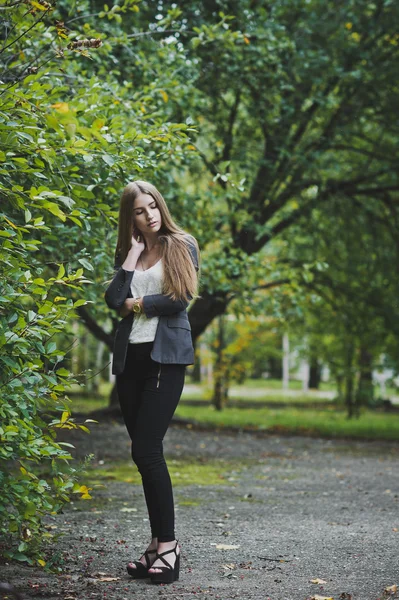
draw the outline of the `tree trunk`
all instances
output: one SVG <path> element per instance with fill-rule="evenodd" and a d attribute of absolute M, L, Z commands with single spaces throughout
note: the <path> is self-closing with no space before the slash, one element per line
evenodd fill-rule
<path fill-rule="evenodd" d="M 348 342 L 346 357 L 345 382 L 345 402 L 347 409 L 347 414 L 348 418 L 352 418 L 355 414 L 354 397 L 354 379 L 353 366 L 354 350 L 354 346 L 352 341 Z"/>
<path fill-rule="evenodd" d="M 283 378 L 283 389 L 288 391 L 289 385 L 289 367 L 290 369 L 289 360 L 289 351 L 290 353 L 289 344 L 289 336 L 286 331 L 283 335 L 283 358 L 282 362 Z"/>
<path fill-rule="evenodd" d="M 192 332 L 192 336 L 194 341 L 204 332 L 208 325 L 212 322 L 214 318 L 224 314 L 229 302 L 225 295 L 221 294 L 217 294 L 213 295 L 205 292 L 195 302 L 189 312 L 189 318 Z"/>
<path fill-rule="evenodd" d="M 280 358 L 270 357 L 268 361 L 270 377 L 272 379 L 276 379 L 281 380 L 282 378 L 282 362 Z"/>
<path fill-rule="evenodd" d="M 372 406 L 374 399 L 374 389 L 372 375 L 372 355 L 363 344 L 360 349 L 360 355 L 359 359 L 360 365 L 360 374 L 358 386 L 356 393 L 356 404 L 358 407 L 363 406 Z"/>
<path fill-rule="evenodd" d="M 110 395 L 109 406 L 112 407 L 119 406 L 119 403 L 117 390 L 116 383 L 113 384 Z"/>
<path fill-rule="evenodd" d="M 74 338 L 72 347 L 71 348 L 71 369 L 73 374 L 76 375 L 80 372 L 79 363 L 79 323 L 76 319 L 72 323 L 72 330 Z"/>
<path fill-rule="evenodd" d="M 86 328 L 80 338 L 80 344 L 82 352 L 82 361 L 84 373 L 85 383 L 82 394 L 86 397 L 89 397 L 93 392 L 93 377 L 92 379 L 93 370 L 89 367 L 91 367 L 90 342 L 89 332 Z"/>
<path fill-rule="evenodd" d="M 222 386 L 222 378 L 220 373 L 215 371 L 215 375 L 214 388 L 213 394 L 212 403 L 216 409 L 216 410 L 221 411 L 223 408 L 223 398 L 224 398 Z"/>
<path fill-rule="evenodd" d="M 316 356 L 312 356 L 310 361 L 309 384 L 309 389 L 319 389 L 321 378 L 321 366 Z"/>
<path fill-rule="evenodd" d="M 201 381 L 201 366 L 200 353 L 196 351 L 195 356 L 195 360 L 193 368 L 191 374 L 191 378 L 193 383 L 200 383 Z"/>
<path fill-rule="evenodd" d="M 224 388 L 224 369 L 223 360 L 224 338 L 224 317 L 219 315 L 218 322 L 217 336 L 216 357 L 214 371 L 214 389 L 212 403 L 219 412 L 223 409 L 226 396 Z"/>
<path fill-rule="evenodd" d="M 102 375 L 101 371 L 103 364 L 103 360 L 105 345 L 103 342 L 99 342 L 97 346 L 96 356 L 95 369 L 94 373 L 92 375 L 93 389 L 93 393 L 97 396 L 99 393 L 99 387 L 101 380 Z"/>
<path fill-rule="evenodd" d="M 222 391 L 223 397 L 223 406 L 225 406 L 228 404 L 229 396 L 229 381 L 225 375 L 225 377 L 223 383 L 223 387 Z"/>
<path fill-rule="evenodd" d="M 344 402 L 344 376 L 340 374 L 337 374 L 335 378 L 337 386 L 338 403 L 341 404 Z"/>

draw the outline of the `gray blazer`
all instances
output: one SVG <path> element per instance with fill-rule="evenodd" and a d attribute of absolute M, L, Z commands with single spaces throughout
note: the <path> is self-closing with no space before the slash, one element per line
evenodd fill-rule
<path fill-rule="evenodd" d="M 143 307 L 146 317 L 160 317 L 151 354 L 151 358 L 156 362 L 164 364 L 168 363 L 189 365 L 194 363 L 194 352 L 191 334 L 191 327 L 188 319 L 187 310 L 188 302 L 181 300 L 172 300 L 169 296 L 161 294 L 143 296 Z M 117 260 L 114 266 L 116 272 L 111 282 L 105 292 L 105 301 L 110 308 L 119 310 L 126 299 L 132 297 L 130 286 L 135 271 L 125 271 Z M 124 369 L 130 334 L 135 313 L 131 312 L 118 323 L 114 341 L 112 373 L 117 375 L 122 373 Z M 198 255 L 196 247 L 192 240 L 191 236 L 187 236 L 187 240 L 194 266 L 198 272 Z"/>

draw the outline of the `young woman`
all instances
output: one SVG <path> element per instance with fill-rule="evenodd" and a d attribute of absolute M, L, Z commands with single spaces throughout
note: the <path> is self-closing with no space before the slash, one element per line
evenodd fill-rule
<path fill-rule="evenodd" d="M 195 361 L 190 328 L 186 309 L 190 301 L 197 293 L 197 279 L 199 252 L 196 240 L 178 227 L 172 218 L 163 197 L 153 185 L 144 181 L 133 181 L 124 189 L 120 204 L 118 237 L 115 255 L 115 275 L 104 295 L 109 308 L 117 309 L 122 319 L 118 326 L 114 344 L 113 367 L 122 414 L 131 440 L 132 457 L 140 472 L 150 521 L 152 539 L 141 558 L 128 564 L 128 573 L 135 578 L 150 577 L 153 583 L 170 583 L 179 578 L 180 552 L 174 529 L 174 507 L 171 481 L 163 453 L 163 439 L 180 398 L 184 383 L 185 366 Z"/>

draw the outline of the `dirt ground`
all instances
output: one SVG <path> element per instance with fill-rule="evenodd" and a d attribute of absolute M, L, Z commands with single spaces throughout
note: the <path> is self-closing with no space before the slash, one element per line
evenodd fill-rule
<path fill-rule="evenodd" d="M 64 533 L 52 552 L 63 564 L 63 574 L 48 574 L 39 568 L 13 564 L 2 565 L 0 580 L 14 583 L 24 599 L 37 598 L 72 600 L 174 599 L 193 599 L 303 600 L 322 597 L 337 600 L 375 600 L 389 597 L 383 589 L 399 583 L 399 443 L 337 441 L 301 437 L 201 431 L 173 424 L 164 440 L 167 460 L 184 460 L 199 466 L 224 458 L 220 481 L 175 486 L 177 531 L 182 553 L 180 580 L 171 585 L 156 586 L 148 580 L 134 581 L 126 573 L 126 563 L 139 556 L 147 543 L 149 534 L 148 520 L 140 484 L 109 480 L 104 487 L 94 488 L 93 500 L 77 500 L 58 515 L 47 519 L 48 528 Z M 112 469 L 116 461 L 129 461 L 129 441 L 123 424 L 115 419 L 92 426 L 90 435 L 79 432 L 63 433 L 64 439 L 75 444 L 79 458 L 94 452 L 92 465 L 100 473 L 105 468 Z M 326 583 L 311 583 L 320 579 Z"/>

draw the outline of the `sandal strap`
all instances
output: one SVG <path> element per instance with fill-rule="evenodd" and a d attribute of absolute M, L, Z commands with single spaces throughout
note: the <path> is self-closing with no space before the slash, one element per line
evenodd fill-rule
<path fill-rule="evenodd" d="M 156 560 L 160 560 L 165 564 L 165 567 L 157 567 L 153 567 L 156 568 L 165 569 L 166 566 L 167 569 L 171 569 L 171 571 L 174 567 L 163 558 L 163 556 L 159 555 L 157 555 Z"/>
<path fill-rule="evenodd" d="M 177 557 L 177 553 L 176 550 L 178 546 L 178 542 L 177 541 L 175 547 L 169 550 L 163 551 L 165 552 L 159 553 L 157 551 L 157 557 L 161 557 L 169 553 L 170 553 L 174 552 L 176 555 Z"/>
<path fill-rule="evenodd" d="M 166 555 L 170 553 L 175 553 L 177 559 L 178 555 L 176 551 L 176 550 L 178 546 L 178 542 L 177 541 L 175 547 L 169 550 L 163 551 L 165 552 L 159 553 L 157 552 L 156 558 L 154 562 L 159 559 L 164 563 L 166 567 L 167 568 L 172 570 L 175 568 L 163 558 Z M 154 568 L 164 569 L 165 567 L 156 567 Z"/>
<path fill-rule="evenodd" d="M 146 568 L 149 569 L 151 566 L 151 564 L 149 556 L 150 554 L 157 553 L 156 549 L 152 549 L 154 550 L 146 550 L 143 555 L 145 559 L 146 564 Z"/>

